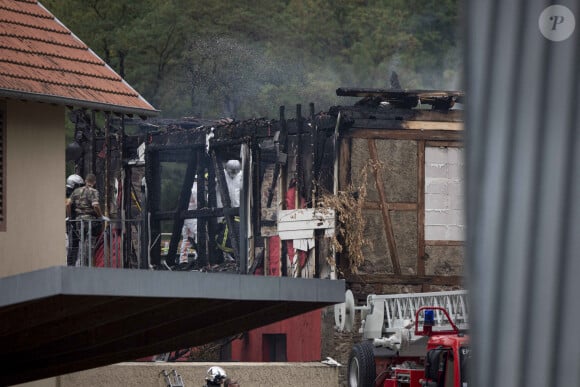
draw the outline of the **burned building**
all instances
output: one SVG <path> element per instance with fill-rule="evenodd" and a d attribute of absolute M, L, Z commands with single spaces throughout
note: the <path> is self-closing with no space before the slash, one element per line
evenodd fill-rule
<path fill-rule="evenodd" d="M 97 171 L 104 189 L 105 210 L 119 220 L 116 234 L 123 242 L 108 251 L 119 256 L 114 262 L 125 267 L 153 268 L 171 270 L 231 271 L 259 275 L 327 278 L 346 278 L 359 300 L 369 293 L 415 292 L 461 287 L 463 264 L 462 155 L 462 111 L 453 105 L 462 103 L 462 92 L 339 88 L 336 94 L 357 99 L 352 105 L 335 106 L 324 112 L 316 112 L 312 103 L 306 115 L 298 104 L 291 119 L 283 106 L 278 118 L 244 120 L 158 119 L 145 122 L 109 119 L 104 122 L 104 129 L 85 131 L 95 120 L 80 112 L 74 113 L 78 143 L 84 151 L 76 160 L 78 168 Z M 182 228 L 187 219 L 196 219 L 195 255 L 189 258 L 189 265 L 179 265 Z M 231 203 L 224 167 L 228 160 L 239 160 L 243 177 L 237 206 Z M 230 241 L 230 254 L 225 256 L 218 246 L 225 227 Z M 196 188 L 196 208 L 188 208 L 193 184 Z"/>

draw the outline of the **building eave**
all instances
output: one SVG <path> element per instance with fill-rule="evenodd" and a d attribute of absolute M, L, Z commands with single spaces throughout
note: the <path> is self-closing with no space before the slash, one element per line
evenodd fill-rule
<path fill-rule="evenodd" d="M 0 97 L 37 102 L 82 108 L 93 110 L 133 116 L 133 115 L 141 117 L 153 117 L 159 115 L 159 110 L 153 110 L 127 106 L 122 106 L 77 99 L 53 95 L 41 94 L 16 90 L 0 89 Z"/>
<path fill-rule="evenodd" d="M 254 276 L 222 273 L 182 272 L 61 267 L 55 267 L 0 279 L 0 339 L 3 343 L 0 355 L 4 370 L 0 378 L 0 385 L 20 383 L 171 351 L 203 344 L 344 301 L 345 284 L 343 280 L 331 280 Z"/>

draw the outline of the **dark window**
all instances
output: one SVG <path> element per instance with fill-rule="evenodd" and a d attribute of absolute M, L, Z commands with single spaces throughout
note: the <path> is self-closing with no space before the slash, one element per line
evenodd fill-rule
<path fill-rule="evenodd" d="M 287 362 L 286 347 L 286 334 L 264 334 L 262 343 L 263 349 L 263 361 L 268 362 Z"/>
<path fill-rule="evenodd" d="M 0 231 L 6 231 L 6 190 L 5 183 L 6 171 L 5 167 L 6 151 L 6 138 L 5 117 L 5 113 L 2 106 L 0 106 Z"/>

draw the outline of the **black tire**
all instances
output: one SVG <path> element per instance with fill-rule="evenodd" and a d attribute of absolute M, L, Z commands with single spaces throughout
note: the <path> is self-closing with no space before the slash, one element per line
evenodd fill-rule
<path fill-rule="evenodd" d="M 373 344 L 369 341 L 363 341 L 363 342 L 355 344 L 350 352 L 348 366 L 348 383 L 349 387 L 375 387 L 376 369 L 375 360 L 373 350 Z"/>

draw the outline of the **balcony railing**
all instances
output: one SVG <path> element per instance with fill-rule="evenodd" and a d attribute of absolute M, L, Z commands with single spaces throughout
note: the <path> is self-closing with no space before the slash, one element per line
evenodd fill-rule
<path fill-rule="evenodd" d="M 127 268 L 148 267 L 141 260 L 147 255 L 141 254 L 141 233 L 142 221 L 138 219 L 126 220 L 114 220 L 106 221 L 99 219 L 83 220 L 78 219 L 74 220 L 67 220 L 67 264 L 71 266 L 98 267 Z"/>
<path fill-rule="evenodd" d="M 334 232 L 335 210 L 295 209 L 279 211 L 277 215 L 276 233 L 267 238 L 274 248 L 250 245 L 248 237 L 240 233 L 238 250 L 233 249 L 235 239 L 231 235 L 228 228 L 216 228 L 211 235 L 210 225 L 197 223 L 197 234 L 191 235 L 190 225 L 181 230 L 171 233 L 165 232 L 170 226 L 152 228 L 150 218 L 142 219 L 115 219 L 67 220 L 67 265 L 72 266 L 156 270 L 218 272 L 290 276 L 294 277 L 313 278 L 319 275 L 323 278 L 336 278 L 336 268 L 334 262 L 325 258 L 334 253 L 334 246 L 329 242 Z"/>
<path fill-rule="evenodd" d="M 163 232 L 152 235 L 142 231 L 148 229 L 143 227 L 143 219 L 119 220 L 109 220 L 95 219 L 85 220 L 67 220 L 67 265 L 81 267 L 98 267 L 121 268 L 167 270 L 193 270 L 200 268 L 193 264 L 197 254 L 194 247 L 189 240 L 179 240 L 179 248 L 176 256 L 172 261 L 179 263 L 179 255 L 184 254 L 187 258 L 187 264 L 176 265 L 170 266 L 166 261 L 172 234 Z M 232 258 L 219 267 L 214 267 L 210 264 L 203 267 L 201 271 L 237 271 L 237 266 Z M 159 249 L 161 259 L 156 263 L 152 258 L 151 250 Z"/>

